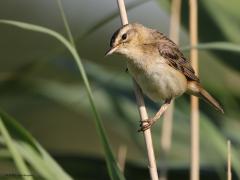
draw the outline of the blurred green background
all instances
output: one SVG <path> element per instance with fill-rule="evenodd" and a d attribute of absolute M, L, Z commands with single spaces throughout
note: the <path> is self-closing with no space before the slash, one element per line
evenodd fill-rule
<path fill-rule="evenodd" d="M 0 108 L 12 116 L 30 132 L 37 140 L 59 163 L 74 179 L 105 179 L 109 178 L 104 162 L 104 156 L 94 124 L 92 112 L 86 92 L 75 62 L 66 48 L 58 41 L 47 35 L 26 30 L 0 23 Z M 139 124 L 139 116 L 137 111 L 131 78 L 125 71 L 126 66 L 125 58 L 118 56 L 104 57 L 104 53 L 108 49 L 111 36 L 116 29 L 120 27 L 117 5 L 115 0 L 63 0 L 62 4 L 80 56 L 82 60 L 92 88 L 95 101 L 100 114 L 115 156 L 117 156 L 120 147 L 127 147 L 127 163 L 125 175 L 127 179 L 149 179 L 144 141 L 142 134 L 137 132 Z M 234 171 L 240 171 L 240 68 L 239 57 L 240 35 L 240 1 L 236 0 L 200 0 L 199 5 L 199 43 L 224 42 L 235 45 L 238 49 L 229 46 L 230 50 L 208 49 L 201 49 L 199 55 L 201 81 L 204 87 L 220 101 L 226 111 L 224 115 L 219 114 L 205 102 L 200 102 L 201 116 L 200 131 L 202 179 L 226 179 L 226 160 L 227 138 L 232 141 Z M 57 2 L 53 0 L 21 0 L 0 1 L 0 19 L 16 20 L 46 27 L 67 36 Z M 185 179 L 189 177 L 190 145 L 190 123 L 189 98 L 187 95 L 177 99 L 173 127 L 172 147 L 167 159 L 170 171 L 169 179 Z M 127 0 L 129 22 L 138 22 L 167 34 L 169 30 L 170 6 L 170 1 L 163 0 L 153 1 Z M 183 0 L 182 13 L 180 47 L 189 46 L 188 33 L 188 1 Z M 161 167 L 161 153 L 160 148 L 161 120 L 153 128 L 153 137 L 158 166 Z M 0 153 L 0 173 L 6 173 L 16 171 L 13 161 L 5 153 Z M 158 109 L 159 105 L 152 102 L 146 98 L 146 104 L 151 115 Z M 184 55 L 189 56 L 187 49 Z"/>

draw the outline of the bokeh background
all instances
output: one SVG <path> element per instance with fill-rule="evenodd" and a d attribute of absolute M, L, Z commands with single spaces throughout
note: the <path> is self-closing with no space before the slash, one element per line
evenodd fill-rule
<path fill-rule="evenodd" d="M 103 152 L 94 123 L 92 110 L 80 75 L 75 62 L 66 48 L 57 40 L 47 35 L 26 30 L 0 23 L 0 108 L 12 116 L 29 131 L 44 148 L 53 156 L 66 172 L 76 179 L 108 179 Z M 125 169 L 125 174 L 128 179 L 148 179 L 147 161 L 143 135 L 137 132 L 139 125 L 139 119 L 133 89 L 132 81 L 126 70 L 126 60 L 119 56 L 104 57 L 104 53 L 108 49 L 111 36 L 116 29 L 120 27 L 117 5 L 115 0 L 63 0 L 62 4 L 80 56 L 82 60 L 92 88 L 95 101 L 103 121 L 106 132 L 115 155 L 119 154 L 119 150 L 126 149 L 126 155 L 127 163 Z M 229 44 L 228 50 L 220 49 L 208 49 L 200 50 L 199 57 L 201 81 L 204 87 L 220 101 L 226 112 L 222 116 L 207 104 L 201 101 L 200 105 L 201 113 L 200 122 L 201 152 L 201 179 L 226 179 L 226 161 L 227 139 L 232 140 L 233 162 L 236 171 L 240 171 L 240 150 L 240 64 L 239 60 L 240 44 L 240 1 L 236 0 L 200 0 L 199 5 L 199 43 L 220 42 L 225 42 Z M 67 36 L 57 2 L 53 0 L 21 0 L 0 1 L 0 19 L 5 19 L 26 22 L 46 27 Z M 189 97 L 186 95 L 177 99 L 173 127 L 172 147 L 167 158 L 167 165 L 170 179 L 185 179 L 189 178 L 190 144 L 190 122 Z M 164 0 L 150 0 L 146 1 L 134 0 L 126 0 L 129 22 L 139 22 L 167 34 L 169 30 L 170 10 L 170 1 Z M 183 48 L 189 46 L 188 32 L 188 1 L 183 0 L 182 7 L 180 46 Z M 158 166 L 162 166 L 160 145 L 161 129 L 162 124 L 160 120 L 153 128 L 153 137 Z M 6 150 L 0 155 L 0 172 L 15 172 L 16 168 Z M 146 98 L 146 103 L 148 110 L 151 115 L 159 108 L 159 104 L 155 104 Z M 188 57 L 189 51 L 185 48 L 184 54 Z"/>

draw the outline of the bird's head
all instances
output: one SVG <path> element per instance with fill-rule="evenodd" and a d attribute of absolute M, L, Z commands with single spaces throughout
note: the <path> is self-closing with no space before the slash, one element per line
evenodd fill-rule
<path fill-rule="evenodd" d="M 131 23 L 133 24 L 129 24 L 125 25 L 116 31 L 113 35 L 110 42 L 110 48 L 106 53 L 106 55 L 111 55 L 109 54 L 117 53 L 122 54 L 128 56 L 133 53 L 137 51 L 141 44 L 146 43 L 149 39 L 148 35 L 149 33 L 149 29 L 140 24 L 136 23 Z"/>

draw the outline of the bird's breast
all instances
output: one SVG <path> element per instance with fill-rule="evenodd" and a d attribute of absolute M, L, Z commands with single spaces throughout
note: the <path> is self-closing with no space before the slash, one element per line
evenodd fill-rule
<path fill-rule="evenodd" d="M 144 61 L 143 59 L 141 63 L 134 63 L 130 61 L 128 63 L 128 68 L 130 73 L 134 78 L 137 82 L 145 94 L 151 99 L 156 102 L 162 100 L 171 99 L 169 98 L 174 98 L 181 95 L 186 91 L 187 85 L 187 80 L 185 76 L 180 72 L 171 67 L 167 64 L 165 63 L 163 59 L 159 59 L 154 62 L 150 63 L 143 63 Z M 145 62 L 147 61 L 146 59 Z"/>

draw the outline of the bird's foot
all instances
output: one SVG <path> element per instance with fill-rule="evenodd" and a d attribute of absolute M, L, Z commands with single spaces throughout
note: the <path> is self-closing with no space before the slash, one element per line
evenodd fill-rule
<path fill-rule="evenodd" d="M 140 129 L 137 131 L 140 132 L 142 131 L 143 132 L 151 127 L 154 123 L 155 122 L 154 119 L 150 118 L 149 118 L 145 120 L 141 120 L 140 123 Z"/>

